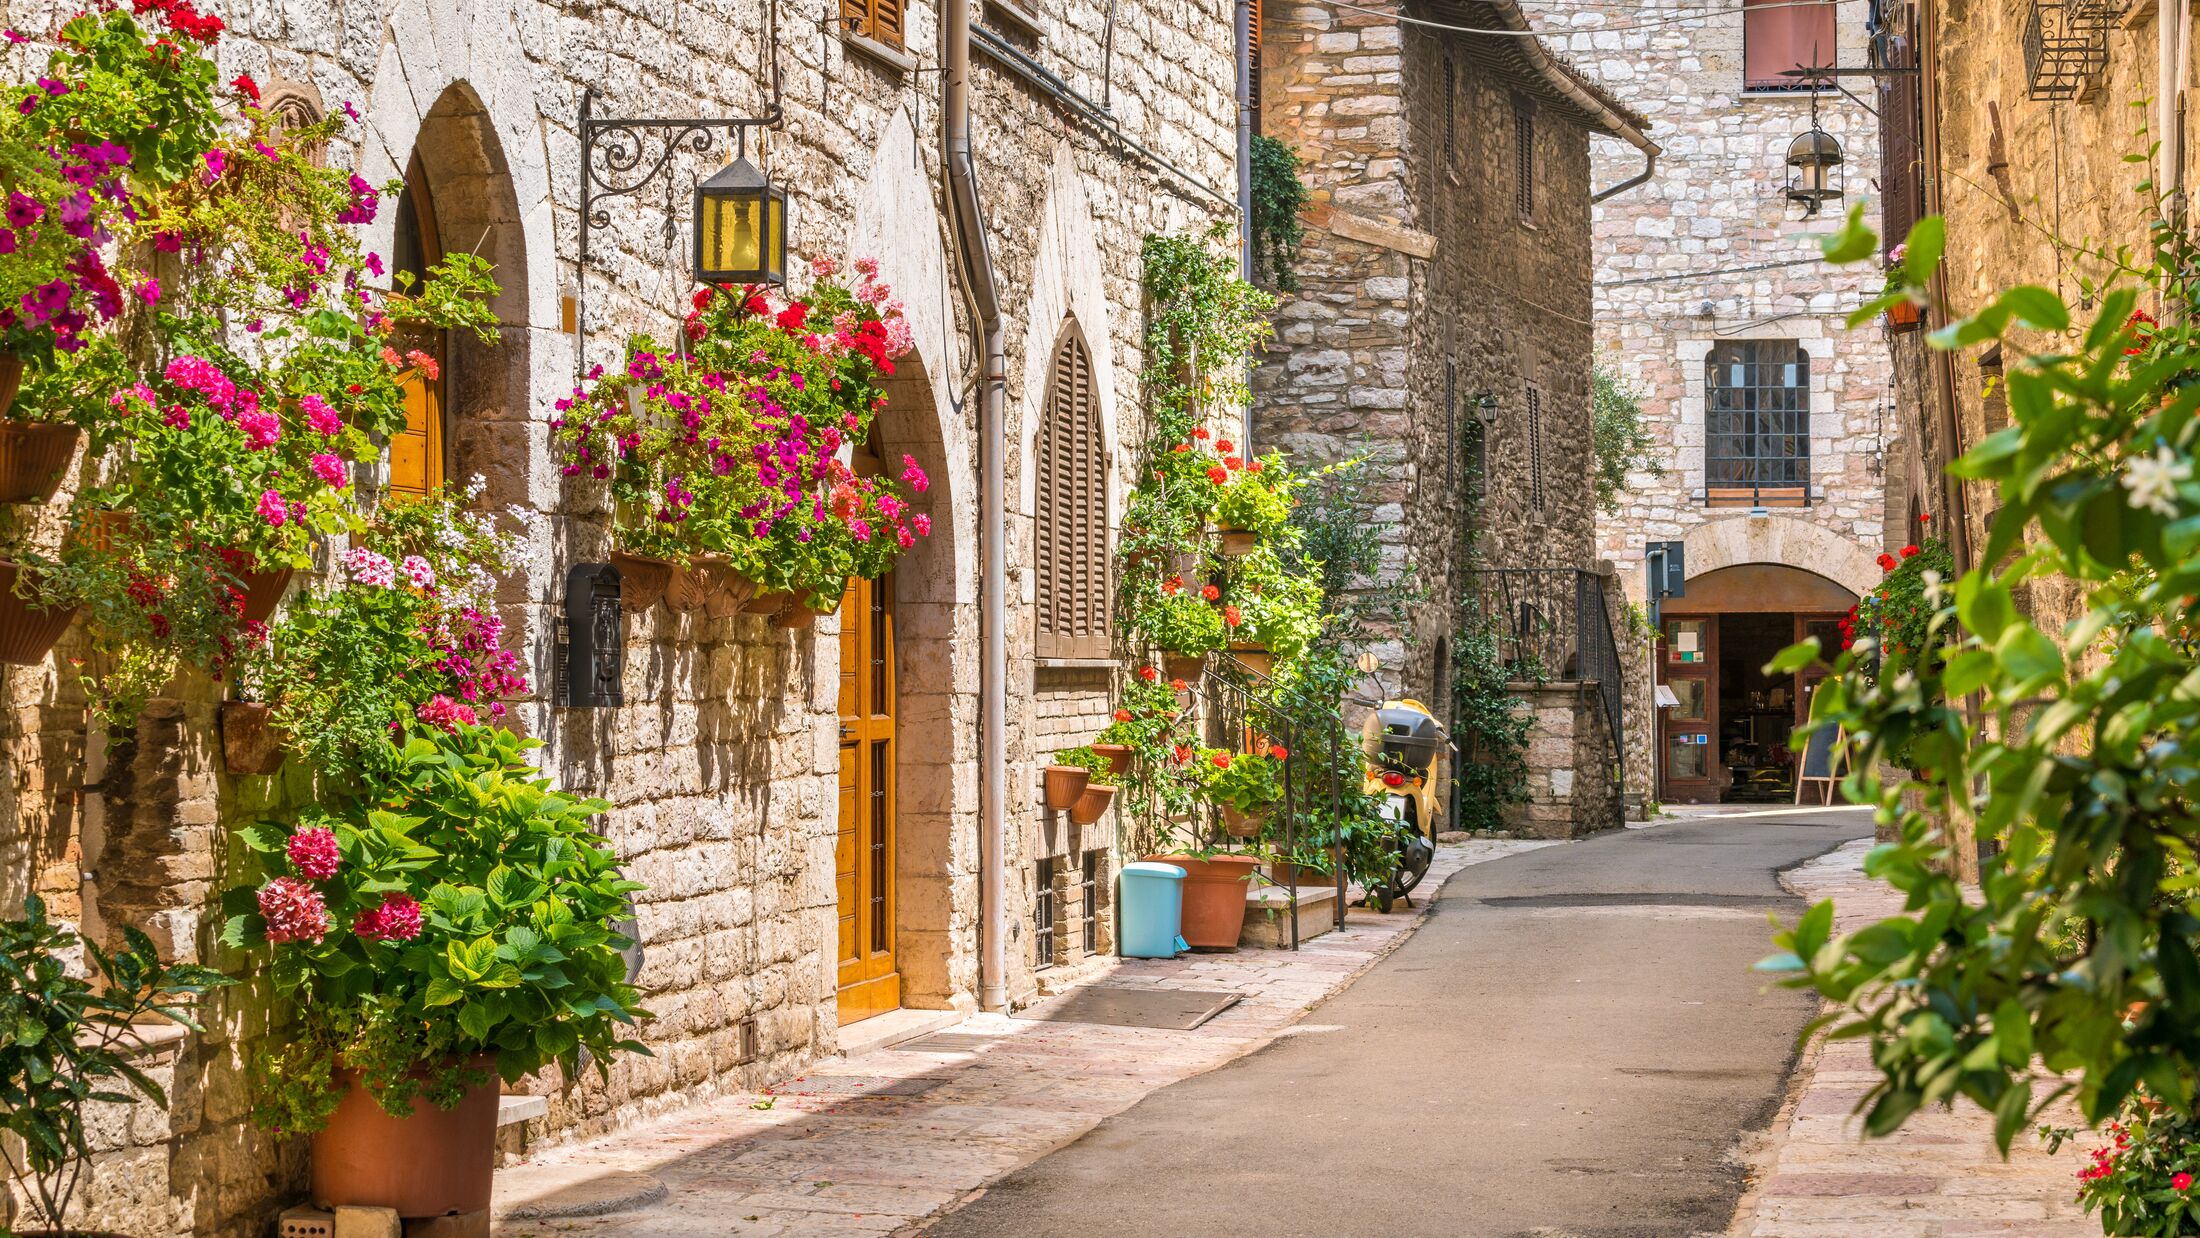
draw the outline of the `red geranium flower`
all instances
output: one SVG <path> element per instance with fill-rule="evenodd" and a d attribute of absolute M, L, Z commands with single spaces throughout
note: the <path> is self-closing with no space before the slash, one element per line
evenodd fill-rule
<path fill-rule="evenodd" d="M 1177 678 L 1171 680 L 1171 687 L 1175 692 L 1182 693 L 1188 690 L 1186 681 L 1181 678 Z"/>
<path fill-rule="evenodd" d="M 1228 470 L 1220 466 L 1216 466 L 1207 469 L 1207 475 L 1211 482 L 1218 485 L 1226 484 L 1228 480 Z"/>
<path fill-rule="evenodd" d="M 1218 586 L 1209 584 L 1202 588 L 1201 595 L 1204 599 L 1211 602 L 1220 599 L 1220 590 Z"/>
<path fill-rule="evenodd" d="M 1920 547 L 1914 544 L 1903 546 L 1900 553 L 1903 559 L 1907 559 L 1921 553 Z"/>
<path fill-rule="evenodd" d="M 256 104 L 260 102 L 261 96 L 260 90 L 256 83 L 250 75 L 245 73 L 241 73 L 229 83 L 235 89 Z"/>
<path fill-rule="evenodd" d="M 1272 758 L 1280 761 L 1288 758 L 1288 751 L 1282 745 L 1271 745 L 1269 749 L 1269 754 Z"/>
<path fill-rule="evenodd" d="M 1234 451 L 1234 444 L 1229 440 L 1218 440 L 1215 445 L 1216 450 L 1218 454 L 1227 455 Z"/>
<path fill-rule="evenodd" d="M 1158 671 L 1153 667 L 1149 665 L 1140 668 L 1139 673 L 1142 679 L 1148 682 L 1153 682 L 1157 680 L 1158 676 Z"/>
<path fill-rule="evenodd" d="M 1119 709 L 1113 714 L 1115 721 L 1123 723 L 1128 723 L 1132 721 L 1132 714 L 1126 709 Z"/>
<path fill-rule="evenodd" d="M 1210 432 L 1203 427 L 1196 427 L 1190 431 L 1192 439 L 1204 440 L 1210 437 Z"/>
<path fill-rule="evenodd" d="M 1227 625 L 1233 627 L 1240 626 L 1242 622 L 1242 616 L 1235 604 L 1224 606 L 1224 618 Z"/>
<path fill-rule="evenodd" d="M 1210 763 L 1218 770 L 1227 769 L 1231 763 L 1230 753 L 1217 751 L 1210 759 Z"/>

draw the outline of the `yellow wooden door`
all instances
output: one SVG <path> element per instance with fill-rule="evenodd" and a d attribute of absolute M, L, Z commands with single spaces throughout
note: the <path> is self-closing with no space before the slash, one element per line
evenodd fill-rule
<path fill-rule="evenodd" d="M 894 658 L 891 576 L 873 582 L 854 580 L 844 596 L 841 613 L 839 828 L 837 850 L 839 1020 L 844 1025 L 899 1007 L 900 984 L 895 955 Z"/>
<path fill-rule="evenodd" d="M 406 415 L 406 428 L 390 437 L 390 491 L 397 495 L 420 498 L 440 488 L 445 480 L 445 391 L 443 371 L 447 364 L 446 332 L 411 329 L 400 333 L 391 345 L 401 353 L 421 350 L 435 361 L 434 378 L 417 368 L 408 370 L 402 382 Z M 416 292 L 430 270 L 443 256 L 434 205 L 417 153 L 410 161 L 397 210 L 396 234 L 392 250 L 392 270 L 411 275 Z"/>

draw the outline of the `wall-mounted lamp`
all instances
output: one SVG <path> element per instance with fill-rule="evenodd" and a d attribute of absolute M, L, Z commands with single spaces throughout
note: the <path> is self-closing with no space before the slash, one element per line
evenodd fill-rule
<path fill-rule="evenodd" d="M 784 284 L 787 222 L 785 192 L 774 185 L 743 155 L 694 189 L 694 275 L 699 284 Z"/>
<path fill-rule="evenodd" d="M 1473 405 L 1477 418 L 1486 425 L 1494 424 L 1498 411 L 1498 399 L 1492 391 L 1484 390 L 1476 392 L 1473 398 Z"/>
<path fill-rule="evenodd" d="M 606 563 L 580 563 L 568 570 L 559 675 L 561 690 L 557 695 L 558 704 L 581 708 L 615 708 L 623 705 L 623 634 L 620 572 Z"/>

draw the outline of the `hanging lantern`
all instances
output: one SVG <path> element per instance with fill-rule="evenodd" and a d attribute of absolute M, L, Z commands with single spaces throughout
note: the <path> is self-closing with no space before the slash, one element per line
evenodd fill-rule
<path fill-rule="evenodd" d="M 702 183 L 695 190 L 694 229 L 694 272 L 697 282 L 714 285 L 785 284 L 786 224 L 786 196 L 743 156 Z"/>
<path fill-rule="evenodd" d="M 1843 195 L 1836 173 L 1844 160 L 1842 149 L 1833 136 L 1818 127 L 1814 120 L 1811 128 L 1793 139 L 1787 152 L 1786 163 L 1791 170 L 1785 196 L 1790 200 L 1802 203 L 1805 217 L 1817 214 L 1826 202 L 1839 200 Z"/>

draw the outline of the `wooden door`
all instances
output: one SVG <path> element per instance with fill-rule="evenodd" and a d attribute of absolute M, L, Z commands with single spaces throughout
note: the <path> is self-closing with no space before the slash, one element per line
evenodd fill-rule
<path fill-rule="evenodd" d="M 447 332 L 415 329 L 401 332 L 391 343 L 401 354 L 418 350 L 434 359 L 434 376 L 417 367 L 408 369 L 401 384 L 405 400 L 406 426 L 390 437 L 390 489 L 393 494 L 420 498 L 437 490 L 445 483 L 445 369 L 448 359 Z M 435 210 L 426 175 L 416 154 L 410 162 L 398 205 L 391 269 L 411 275 L 416 292 L 432 267 L 443 257 Z"/>
<path fill-rule="evenodd" d="M 895 952 L 895 787 L 895 701 L 892 584 L 890 575 L 875 582 L 854 580 L 844 596 L 841 613 L 839 832 L 837 850 L 839 1020 L 844 1025 L 899 1007 L 900 991 Z"/>
<path fill-rule="evenodd" d="M 1663 618 L 1664 632 L 1658 655 L 1658 681 L 1671 689 L 1679 703 L 1660 710 L 1659 776 L 1664 800 L 1691 803 L 1714 802 L 1719 798 L 1718 733 L 1717 616 Z"/>

